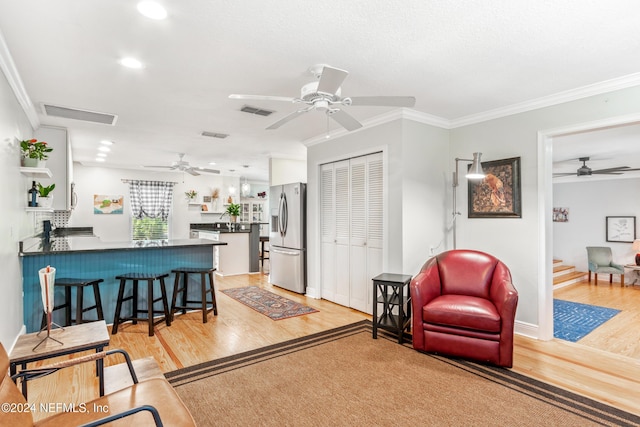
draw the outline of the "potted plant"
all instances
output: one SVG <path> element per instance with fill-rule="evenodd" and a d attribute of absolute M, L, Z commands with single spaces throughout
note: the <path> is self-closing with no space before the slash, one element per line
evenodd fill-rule
<path fill-rule="evenodd" d="M 237 218 L 240 214 L 240 208 L 241 208 L 240 204 L 238 204 L 230 203 L 227 207 L 225 212 L 229 215 L 232 222 L 236 222 Z"/>
<path fill-rule="evenodd" d="M 195 200 L 198 194 L 199 193 L 195 190 L 192 189 L 184 193 L 187 197 L 188 201 L 190 201 L 190 202 Z"/>
<path fill-rule="evenodd" d="M 53 195 L 49 195 L 55 188 L 55 183 L 45 187 L 40 183 L 38 183 L 38 190 L 39 194 L 38 205 L 40 207 L 47 208 L 51 208 L 53 203 Z"/>
<path fill-rule="evenodd" d="M 20 145 L 22 153 L 22 158 L 24 166 L 31 167 L 44 167 L 45 162 L 48 157 L 48 153 L 52 152 L 53 148 L 49 147 L 46 142 L 34 139 L 20 141 Z"/>

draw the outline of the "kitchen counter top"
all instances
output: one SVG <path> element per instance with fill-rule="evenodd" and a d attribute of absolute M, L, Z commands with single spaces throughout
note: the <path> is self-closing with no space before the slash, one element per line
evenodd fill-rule
<path fill-rule="evenodd" d="M 171 248 L 192 246 L 221 245 L 228 244 L 224 242 L 217 242 L 206 239 L 184 239 L 162 240 L 129 241 L 121 242 L 103 242 L 97 237 L 72 235 L 64 237 L 51 237 L 49 240 L 41 237 L 36 237 L 28 239 L 20 243 L 20 256 L 40 255 L 45 254 L 56 253 L 92 252 L 99 251 L 122 250 L 138 250 L 148 248 Z"/>
<path fill-rule="evenodd" d="M 231 223 L 231 229 L 229 229 L 229 223 L 219 222 L 213 223 L 198 223 L 190 224 L 190 231 L 217 231 L 221 233 L 250 233 L 254 227 L 251 226 L 259 223 L 242 223 L 238 222 L 234 223 Z"/>

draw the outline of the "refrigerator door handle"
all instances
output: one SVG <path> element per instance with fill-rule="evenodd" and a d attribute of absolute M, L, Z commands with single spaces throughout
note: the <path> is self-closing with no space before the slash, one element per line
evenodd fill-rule
<path fill-rule="evenodd" d="M 284 251 L 273 248 L 271 248 L 271 252 L 272 252 L 285 255 L 295 256 L 299 256 L 300 253 L 298 252 L 288 251 Z"/>
<path fill-rule="evenodd" d="M 284 200 L 283 207 L 283 214 L 284 218 L 283 225 L 283 236 L 286 236 L 288 224 L 288 204 L 286 196 L 286 193 L 283 193 L 283 202 Z"/>
<path fill-rule="evenodd" d="M 284 197 L 284 193 L 281 193 L 280 195 L 278 207 L 278 231 L 281 237 L 282 235 L 283 237 L 283 209 Z"/>

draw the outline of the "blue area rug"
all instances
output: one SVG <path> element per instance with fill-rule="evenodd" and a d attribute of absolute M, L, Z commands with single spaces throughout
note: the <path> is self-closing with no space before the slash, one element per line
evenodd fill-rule
<path fill-rule="evenodd" d="M 554 337 L 572 342 L 576 342 L 613 317 L 620 312 L 620 310 L 597 306 L 553 299 L 554 317 Z"/>

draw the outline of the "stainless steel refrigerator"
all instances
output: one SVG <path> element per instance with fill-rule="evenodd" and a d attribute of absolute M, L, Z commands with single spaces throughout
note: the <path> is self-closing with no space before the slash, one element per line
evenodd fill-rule
<path fill-rule="evenodd" d="M 270 272 L 269 283 L 299 293 L 305 293 L 306 289 L 306 183 L 293 183 L 271 187 L 269 200 L 270 206 L 270 225 L 269 246 Z"/>

